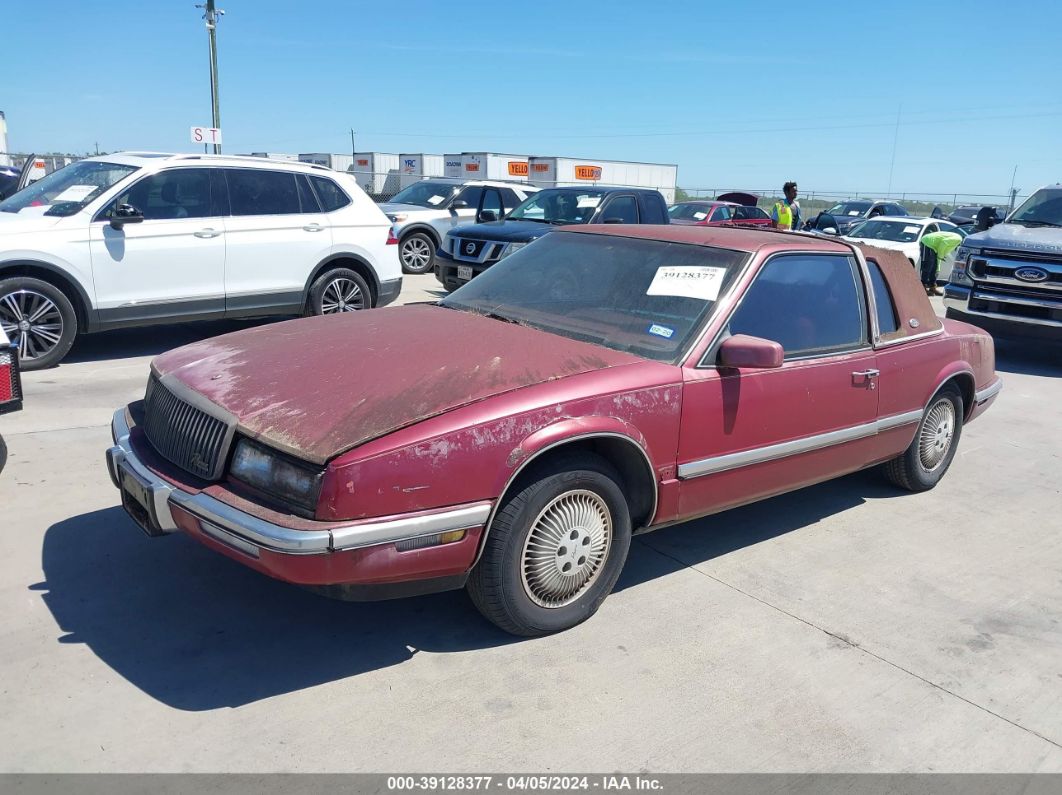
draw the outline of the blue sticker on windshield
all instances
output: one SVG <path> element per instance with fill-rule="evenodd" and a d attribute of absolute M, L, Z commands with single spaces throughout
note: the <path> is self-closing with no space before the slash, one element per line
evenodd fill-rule
<path fill-rule="evenodd" d="M 675 329 L 661 325 L 655 324 L 651 324 L 646 331 L 650 334 L 662 337 L 669 340 L 675 333 Z"/>

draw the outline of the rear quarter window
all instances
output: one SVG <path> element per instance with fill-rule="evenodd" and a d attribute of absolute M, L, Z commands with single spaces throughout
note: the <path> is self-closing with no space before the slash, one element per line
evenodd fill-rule
<path fill-rule="evenodd" d="M 311 177 L 316 194 L 324 211 L 329 212 L 339 209 L 350 204 L 352 199 L 332 180 L 324 177 L 313 176 Z"/>
<path fill-rule="evenodd" d="M 879 265 L 873 260 L 868 259 L 867 263 L 871 279 L 871 283 L 875 302 L 879 333 L 883 335 L 895 332 L 899 329 L 898 317 L 892 296 Z"/>

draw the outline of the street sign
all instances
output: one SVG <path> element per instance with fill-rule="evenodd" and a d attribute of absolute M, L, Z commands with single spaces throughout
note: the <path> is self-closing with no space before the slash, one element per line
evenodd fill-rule
<path fill-rule="evenodd" d="M 191 128 L 191 142 L 198 144 L 222 144 L 222 132 L 220 128 L 194 127 Z"/>

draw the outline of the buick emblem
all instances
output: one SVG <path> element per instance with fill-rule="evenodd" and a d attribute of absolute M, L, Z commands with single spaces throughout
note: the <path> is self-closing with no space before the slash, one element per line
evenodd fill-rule
<path fill-rule="evenodd" d="M 476 248 L 475 243 L 470 241 L 471 242 L 466 243 L 465 247 L 465 252 L 470 255 L 474 253 Z"/>
<path fill-rule="evenodd" d="M 1014 271 L 1015 277 L 1021 280 L 1029 282 L 1042 282 L 1048 279 L 1049 274 L 1046 270 L 1036 267 L 1021 267 Z"/>
<path fill-rule="evenodd" d="M 205 472 L 209 471 L 209 467 L 207 463 L 200 454 L 197 452 L 190 457 L 190 464 L 197 472 Z"/>

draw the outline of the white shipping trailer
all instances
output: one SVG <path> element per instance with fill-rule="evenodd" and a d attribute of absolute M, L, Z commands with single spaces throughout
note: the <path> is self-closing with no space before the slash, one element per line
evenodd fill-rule
<path fill-rule="evenodd" d="M 448 178 L 461 179 L 463 176 L 463 170 L 462 155 L 459 153 L 455 154 L 443 154 L 444 166 L 443 176 Z"/>
<path fill-rule="evenodd" d="M 352 165 L 347 170 L 353 173 L 356 181 L 370 196 L 388 198 L 398 192 L 400 175 L 399 168 L 399 154 L 372 152 L 354 153 Z"/>
<path fill-rule="evenodd" d="M 446 156 L 433 154 L 418 153 L 416 154 L 399 154 L 400 176 L 400 188 L 404 188 L 413 183 L 429 177 L 444 177 L 444 160 Z"/>
<path fill-rule="evenodd" d="M 595 184 L 652 188 L 660 191 L 669 204 L 674 203 L 677 180 L 677 165 L 554 157 L 531 157 L 529 164 L 531 182 L 540 187 L 573 186 Z"/>
<path fill-rule="evenodd" d="M 462 177 L 469 179 L 500 180 L 527 181 L 529 177 L 529 157 L 525 155 L 520 155 L 478 152 L 467 152 L 462 154 Z"/>
<path fill-rule="evenodd" d="M 252 152 L 250 156 L 271 159 L 287 161 L 299 161 L 299 155 L 295 154 L 291 154 L 267 152 Z"/>

